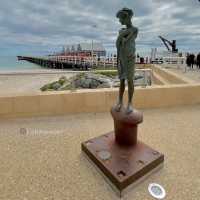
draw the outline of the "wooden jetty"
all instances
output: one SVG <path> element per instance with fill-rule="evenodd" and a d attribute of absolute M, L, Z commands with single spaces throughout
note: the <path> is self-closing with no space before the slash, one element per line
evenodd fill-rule
<path fill-rule="evenodd" d="M 23 60 L 39 65 L 43 67 L 57 69 L 64 69 L 83 70 L 87 70 L 91 68 L 96 68 L 101 67 L 106 68 L 113 67 L 113 68 L 117 66 L 117 58 L 115 57 L 99 57 L 101 58 L 89 56 L 84 56 L 60 55 L 51 55 L 53 56 L 39 57 L 20 56 L 16 56 L 18 57 L 18 60 Z M 136 62 L 138 65 L 139 63 L 138 58 L 137 57 Z"/>
<path fill-rule="evenodd" d="M 72 57 L 61 56 L 57 56 L 39 57 L 19 56 L 17 56 L 18 60 L 24 60 L 41 66 L 46 68 L 61 69 L 75 69 L 84 70 L 88 70 L 91 66 L 90 62 L 88 62 L 84 59 Z"/>
<path fill-rule="evenodd" d="M 101 66 L 106 67 L 110 66 L 111 67 L 115 67 L 117 64 L 116 58 L 115 57 L 107 58 L 106 57 L 100 58 L 93 57 L 93 58 L 90 56 L 58 56 L 38 57 L 20 56 L 16 56 L 18 57 L 18 60 L 24 60 L 32 63 L 37 64 L 43 67 L 58 69 L 72 69 L 77 70 L 75 69 L 82 70 L 88 70 L 89 68 Z"/>

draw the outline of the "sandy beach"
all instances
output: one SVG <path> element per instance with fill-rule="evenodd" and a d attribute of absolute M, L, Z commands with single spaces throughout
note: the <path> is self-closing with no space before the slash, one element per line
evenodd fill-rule
<path fill-rule="evenodd" d="M 68 78 L 78 72 L 73 71 L 69 71 L 55 70 L 47 69 L 49 70 L 26 70 L 14 72 L 12 71 L 1 71 L 0 74 L 0 95 L 5 95 L 15 93 L 21 93 L 36 92 L 40 92 L 40 88 L 44 85 L 51 82 L 56 81 L 62 76 L 66 76 Z"/>

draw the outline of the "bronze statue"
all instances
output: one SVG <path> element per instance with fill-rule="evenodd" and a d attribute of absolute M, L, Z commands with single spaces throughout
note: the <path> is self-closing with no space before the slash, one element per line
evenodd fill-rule
<path fill-rule="evenodd" d="M 117 65 L 120 82 L 119 94 L 118 101 L 115 107 L 115 110 L 119 112 L 121 109 L 123 105 L 123 96 L 125 89 L 125 80 L 127 80 L 128 84 L 128 104 L 126 109 L 126 113 L 129 114 L 133 111 L 132 103 L 132 99 L 134 91 L 134 84 L 135 62 L 135 40 L 137 37 L 138 32 L 138 28 L 133 26 L 131 20 L 131 19 L 133 15 L 133 11 L 132 10 L 127 8 L 123 8 L 117 12 L 116 17 L 120 19 L 119 20 L 122 25 L 126 25 L 126 28 L 122 28 L 119 32 L 119 34 L 116 42 L 117 52 Z"/>

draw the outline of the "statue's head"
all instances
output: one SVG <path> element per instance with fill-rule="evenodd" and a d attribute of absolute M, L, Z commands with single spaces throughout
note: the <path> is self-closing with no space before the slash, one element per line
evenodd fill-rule
<path fill-rule="evenodd" d="M 132 10 L 128 8 L 124 8 L 120 10 L 119 10 L 116 15 L 117 18 L 119 18 L 119 20 L 122 25 L 126 25 L 130 23 L 131 22 L 131 18 L 132 18 L 134 14 Z"/>

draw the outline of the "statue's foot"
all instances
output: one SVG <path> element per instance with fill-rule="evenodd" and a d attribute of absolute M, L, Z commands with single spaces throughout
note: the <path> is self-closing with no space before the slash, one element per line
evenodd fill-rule
<path fill-rule="evenodd" d="M 126 114 L 129 114 L 133 112 L 133 108 L 131 104 L 128 104 L 127 108 L 126 109 Z"/>
<path fill-rule="evenodd" d="M 119 102 L 115 105 L 115 107 L 114 108 L 116 112 L 120 112 L 121 109 L 123 105 L 123 103 Z"/>

